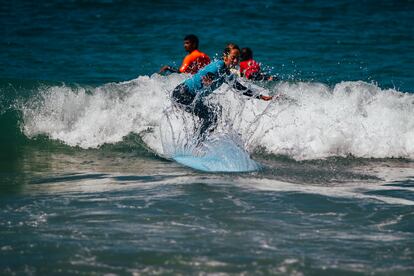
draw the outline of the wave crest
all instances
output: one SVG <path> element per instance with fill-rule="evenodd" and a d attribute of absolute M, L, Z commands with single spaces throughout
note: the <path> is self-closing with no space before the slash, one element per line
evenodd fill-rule
<path fill-rule="evenodd" d="M 324 158 L 334 156 L 352 156 L 367 158 L 387 158 L 394 157 L 414 159 L 414 95 L 390 89 L 384 90 L 375 85 L 360 81 L 349 81 L 336 84 L 333 88 L 320 83 L 299 82 L 293 83 L 279 82 L 266 89 L 253 85 L 253 89 L 273 95 L 279 95 L 278 99 L 268 102 L 245 97 L 224 85 L 209 97 L 208 101 L 221 107 L 221 112 L 217 132 L 226 133 L 239 136 L 246 149 L 251 152 L 259 148 L 270 154 L 287 155 L 298 160 Z M 22 128 L 25 135 L 31 137 L 42 134 L 72 146 L 78 146 L 82 148 L 96 148 L 106 143 L 115 143 L 120 141 L 131 132 L 139 134 L 148 147 L 163 156 L 162 134 L 166 118 L 164 113 L 171 105 L 170 92 L 188 76 L 173 74 L 166 77 L 155 74 L 151 76 L 141 76 L 136 79 L 121 83 L 111 83 L 95 88 L 86 87 L 52 86 L 40 88 L 38 95 L 21 106 L 23 117 Z M 186 137 L 192 137 L 188 126 L 178 125 L 173 131 L 187 131 Z"/>

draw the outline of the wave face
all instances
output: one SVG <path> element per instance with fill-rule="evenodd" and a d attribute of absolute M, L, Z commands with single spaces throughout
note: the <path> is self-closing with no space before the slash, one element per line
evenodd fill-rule
<path fill-rule="evenodd" d="M 238 143 L 251 153 L 259 150 L 268 154 L 279 155 L 286 155 L 297 160 L 318 159 L 334 156 L 352 156 L 366 158 L 401 158 L 414 159 L 414 95 L 390 89 L 384 90 L 375 85 L 360 81 L 340 82 L 332 87 L 320 83 L 298 82 L 294 83 L 280 82 L 264 88 L 251 84 L 252 88 L 263 94 L 278 95 L 277 99 L 267 102 L 242 96 L 225 84 L 206 99 L 213 105 L 219 106 L 219 119 L 216 132 L 231 137 L 237 137 Z M 189 76 L 173 74 L 169 76 L 162 76 L 155 74 L 151 76 L 142 76 L 130 81 L 119 83 L 111 83 L 98 87 L 56 85 L 41 87 L 36 95 L 18 105 L 22 115 L 21 129 L 28 138 L 46 134 L 50 139 L 58 140 L 68 145 L 84 148 L 97 148 L 102 145 L 120 142 L 130 133 L 137 133 L 149 148 L 161 156 L 166 155 L 172 144 L 179 137 L 184 144 L 195 137 L 194 127 L 199 122 L 194 118 L 172 106 L 170 98 L 171 90 Z"/>

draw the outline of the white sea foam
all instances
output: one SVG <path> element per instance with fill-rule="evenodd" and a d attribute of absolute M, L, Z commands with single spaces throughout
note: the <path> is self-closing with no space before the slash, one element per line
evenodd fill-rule
<path fill-rule="evenodd" d="M 268 102 L 242 96 L 225 84 L 209 97 L 210 103 L 221 105 L 221 113 L 216 131 L 221 134 L 238 135 L 247 150 L 252 151 L 260 147 L 270 154 L 283 154 L 299 160 L 353 155 L 357 157 L 374 158 L 400 157 L 414 159 L 414 94 L 401 92 L 391 89 L 384 90 L 373 84 L 358 81 L 339 83 L 332 88 L 320 83 L 299 82 L 295 83 L 280 82 L 269 91 L 261 88 L 259 92 L 283 96 Z M 194 137 L 194 124 L 199 123 L 188 114 L 171 107 L 170 94 L 173 88 L 189 76 L 173 74 L 166 77 L 155 74 L 151 76 L 141 76 L 134 80 L 121 83 L 112 83 L 96 88 L 57 86 L 40 89 L 38 96 L 22 106 L 23 121 L 22 128 L 27 137 L 43 134 L 72 146 L 78 146 L 82 148 L 95 148 L 105 143 L 113 143 L 121 141 L 126 135 L 132 132 L 140 135 L 147 146 L 159 154 L 164 156 L 171 135 L 184 141 Z"/>

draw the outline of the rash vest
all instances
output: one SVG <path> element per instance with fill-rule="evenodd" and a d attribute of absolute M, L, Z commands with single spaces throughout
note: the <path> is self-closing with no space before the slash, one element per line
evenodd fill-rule
<path fill-rule="evenodd" d="M 259 73 L 260 71 L 260 64 L 255 61 L 256 60 L 251 59 L 249 60 L 248 60 L 240 62 L 240 72 L 241 76 L 245 76 L 248 79 L 250 79 L 254 73 Z"/>
<path fill-rule="evenodd" d="M 178 70 L 182 73 L 189 73 L 193 74 L 197 73 L 200 69 L 204 67 L 208 64 L 210 63 L 210 58 L 204 53 L 203 53 L 196 49 L 189 54 L 185 57 L 181 66 Z"/>

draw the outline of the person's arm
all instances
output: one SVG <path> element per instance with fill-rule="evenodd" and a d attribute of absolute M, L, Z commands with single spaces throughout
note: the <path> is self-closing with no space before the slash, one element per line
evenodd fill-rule
<path fill-rule="evenodd" d="M 174 73 L 185 73 L 190 65 L 192 61 L 192 57 L 191 55 L 187 55 L 184 59 L 182 64 L 179 69 L 172 67 L 167 65 L 162 67 L 159 73 L 164 73 L 162 72 L 168 71 Z"/>
<path fill-rule="evenodd" d="M 174 73 L 179 73 L 179 70 L 170 66 L 166 65 L 164 66 L 163 66 L 159 72 L 160 74 L 166 71 L 168 71 Z"/>
<path fill-rule="evenodd" d="M 249 80 L 258 81 L 275 81 L 279 79 L 275 76 L 273 76 L 259 72 L 255 72 L 249 76 Z"/>
<path fill-rule="evenodd" d="M 262 95 L 261 94 L 257 95 L 251 90 L 246 87 L 240 83 L 236 80 L 235 80 L 233 84 L 233 88 L 234 88 L 237 90 L 242 91 L 242 94 L 246 96 L 253 97 L 267 101 L 271 100 L 273 98 L 272 96 L 268 96 Z"/>

